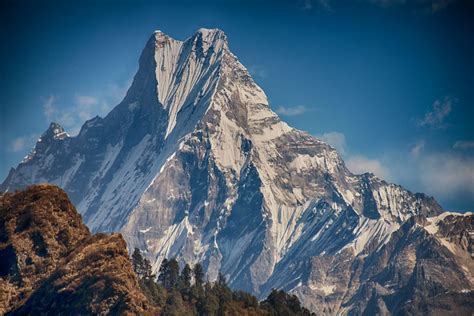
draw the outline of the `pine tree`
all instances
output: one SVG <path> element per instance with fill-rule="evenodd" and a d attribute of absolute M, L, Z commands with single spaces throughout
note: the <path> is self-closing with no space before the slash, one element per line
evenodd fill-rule
<path fill-rule="evenodd" d="M 168 285 L 169 285 L 168 281 L 168 277 L 169 265 L 168 261 L 165 257 L 162 262 L 159 271 L 158 281 L 167 289 L 169 288 Z"/>
<path fill-rule="evenodd" d="M 165 307 L 163 311 L 162 315 L 167 316 L 179 316 L 189 314 L 189 313 L 186 309 L 180 293 L 174 290 L 173 290 L 169 293 L 168 298 Z"/>
<path fill-rule="evenodd" d="M 227 287 L 227 282 L 225 276 L 220 272 L 218 273 L 217 284 L 222 287 Z"/>
<path fill-rule="evenodd" d="M 173 289 L 177 287 L 179 278 L 179 265 L 176 259 L 173 258 L 168 261 L 168 280 L 169 288 L 167 289 Z"/>
<path fill-rule="evenodd" d="M 155 279 L 155 275 L 152 272 L 152 267 L 150 261 L 146 258 L 144 259 L 143 260 L 143 266 L 142 270 L 143 276 L 141 277 L 147 281 L 153 280 Z"/>
<path fill-rule="evenodd" d="M 144 267 L 144 259 L 142 255 L 140 250 L 137 248 L 135 248 L 133 253 L 132 256 L 132 262 L 133 268 L 138 277 L 141 278 L 143 277 Z"/>
<path fill-rule="evenodd" d="M 202 287 L 204 283 L 204 273 L 202 265 L 199 263 L 197 263 L 194 267 L 193 271 L 194 273 L 195 285 L 202 288 Z"/>
<path fill-rule="evenodd" d="M 233 296 L 232 293 L 231 289 L 228 287 L 227 282 L 225 276 L 221 273 L 219 272 L 217 280 L 212 290 L 213 290 L 214 294 L 218 299 L 219 304 L 218 311 L 217 315 L 225 315 L 225 309 L 227 304 L 232 301 Z"/>
<path fill-rule="evenodd" d="M 179 287 L 182 288 L 187 288 L 189 289 L 191 287 L 192 271 L 189 265 L 190 264 L 185 264 L 185 265 L 183 268 L 179 277 Z"/>

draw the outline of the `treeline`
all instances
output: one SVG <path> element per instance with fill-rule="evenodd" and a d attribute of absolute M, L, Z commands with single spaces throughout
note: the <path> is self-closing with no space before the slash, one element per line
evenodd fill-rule
<path fill-rule="evenodd" d="M 162 315 L 204 315 L 209 316 L 266 315 L 277 316 L 315 315 L 301 305 L 297 297 L 280 290 L 272 290 L 266 300 L 259 302 L 256 297 L 243 291 L 234 291 L 230 289 L 224 276 L 220 273 L 216 282 L 209 282 L 205 280 L 205 275 L 202 265 L 198 263 L 193 268 L 186 264 L 181 270 L 176 259 L 164 259 L 161 265 L 158 278 L 152 272 L 152 268 L 149 260 L 143 257 L 139 249 L 135 248 L 132 258 L 133 268 L 139 279 L 141 289 L 154 305 L 160 309 Z"/>

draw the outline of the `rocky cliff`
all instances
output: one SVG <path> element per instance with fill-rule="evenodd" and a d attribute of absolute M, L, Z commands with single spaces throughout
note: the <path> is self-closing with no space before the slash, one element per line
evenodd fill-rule
<path fill-rule="evenodd" d="M 0 198 L 0 285 L 0 313 L 12 315 L 67 314 L 81 315 L 100 314 L 152 314 L 154 310 L 139 289 L 138 283 L 132 269 L 125 242 L 119 234 L 106 235 L 102 234 L 91 235 L 65 193 L 57 187 L 48 185 L 37 185 L 20 192 L 3 194 Z"/>

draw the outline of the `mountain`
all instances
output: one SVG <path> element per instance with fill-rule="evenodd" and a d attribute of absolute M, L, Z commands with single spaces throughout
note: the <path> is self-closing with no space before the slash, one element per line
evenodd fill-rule
<path fill-rule="evenodd" d="M 352 175 L 334 148 L 311 135 L 288 126 L 270 109 L 266 95 L 231 51 L 225 33 L 216 29 L 201 29 L 185 41 L 175 40 L 159 31 L 155 32 L 147 43 L 140 58 L 138 71 L 123 101 L 104 118 L 96 117 L 86 122 L 77 136 L 71 137 L 55 122 L 41 137 L 32 152 L 11 172 L 1 186 L 1 191 L 11 191 L 33 183 L 47 182 L 56 184 L 65 189 L 92 231 L 121 231 L 131 250 L 135 247 L 145 250 L 156 272 L 164 258 L 176 257 L 181 263 L 202 262 L 211 281 L 221 272 L 227 276 L 232 287 L 249 291 L 263 298 L 275 287 L 297 294 L 307 306 L 323 314 L 355 314 L 370 313 L 372 308 L 379 308 L 380 313 L 406 311 L 410 302 L 416 299 L 425 309 L 463 312 L 461 305 L 473 302 L 473 267 L 468 260 L 472 242 L 472 214 L 446 216 L 433 198 L 420 193 L 414 194 L 398 185 L 388 183 L 371 174 Z M 440 232 L 459 226 L 465 244 L 464 248 Z M 457 278 L 447 282 L 440 279 L 444 274 L 431 271 L 443 268 Z M 445 303 L 433 307 L 432 297 L 442 297 Z M 441 251 L 443 260 L 436 257 Z"/>
<path fill-rule="evenodd" d="M 48 185 L 37 185 L 17 193 L 5 193 L 0 198 L 0 255 L 2 259 L 0 265 L 0 313 L 9 315 L 70 314 L 78 315 L 97 314 L 131 314 L 150 315 L 155 314 L 155 309 L 141 292 L 130 262 L 125 242 L 120 234 L 97 234 L 92 236 L 69 200 L 65 192 L 56 187 Z"/>

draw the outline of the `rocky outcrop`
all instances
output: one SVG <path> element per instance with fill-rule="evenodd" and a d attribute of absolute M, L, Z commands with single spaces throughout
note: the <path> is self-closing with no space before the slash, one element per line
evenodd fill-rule
<path fill-rule="evenodd" d="M 472 240 L 465 238 L 474 232 L 474 215 L 470 213 L 464 215 L 452 213 L 430 218 L 414 217 L 407 220 L 392 236 L 389 242 L 382 246 L 378 250 L 355 257 L 347 253 L 314 258 L 312 263 L 309 287 L 316 290 L 317 295 L 305 295 L 311 288 L 303 287 L 297 289 L 305 304 L 321 314 L 378 315 L 405 314 L 454 315 L 472 315 L 474 303 L 474 265 L 471 255 Z"/>
<path fill-rule="evenodd" d="M 125 242 L 119 234 L 106 235 L 100 234 L 92 236 L 69 200 L 65 192 L 57 187 L 48 185 L 37 185 L 20 192 L 3 194 L 0 199 L 0 285 L 0 313 L 13 315 L 66 314 L 86 315 L 91 314 L 151 314 L 153 310 L 144 295 L 140 292 L 138 283 L 132 269 Z"/>

